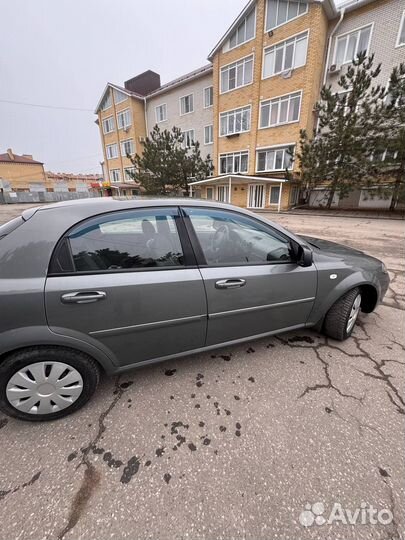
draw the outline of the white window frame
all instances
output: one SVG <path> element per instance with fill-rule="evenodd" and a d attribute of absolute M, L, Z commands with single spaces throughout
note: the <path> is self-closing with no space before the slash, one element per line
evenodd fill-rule
<path fill-rule="evenodd" d="M 112 107 L 113 98 L 112 96 L 112 92 L 111 87 L 108 92 L 108 96 L 110 100 L 109 101 L 109 105 L 104 107 L 103 108 L 103 103 L 107 101 L 107 100 L 105 97 L 101 104 L 100 106 L 100 110 L 103 112 L 107 110 Z"/>
<path fill-rule="evenodd" d="M 114 121 L 114 116 L 110 116 L 106 118 L 103 118 L 102 120 L 103 132 L 104 134 L 108 134 L 113 132 L 116 130 L 115 119 Z M 108 131 L 105 130 L 105 122 L 109 120 L 112 120 L 113 127 L 114 128 Z"/>
<path fill-rule="evenodd" d="M 276 184 L 278 185 L 270 185 L 269 194 L 269 206 L 279 206 L 281 202 L 281 199 L 282 189 L 280 184 Z M 275 188 L 279 189 L 279 194 L 278 201 L 277 203 L 271 202 L 271 192 L 273 188 Z"/>
<path fill-rule="evenodd" d="M 252 183 L 248 184 L 247 194 L 246 207 L 246 208 L 251 209 L 261 209 L 265 208 L 266 192 L 266 184 L 261 183 L 259 182 L 255 182 L 257 183 Z M 251 206 L 249 205 L 250 193 L 250 188 L 254 186 L 254 187 L 261 186 L 263 187 L 263 189 L 262 206 Z"/>
<path fill-rule="evenodd" d="M 106 144 L 106 154 L 107 160 L 115 159 L 119 157 L 118 144 L 116 143 Z M 109 152 L 109 149 L 113 149 L 111 148 L 115 148 L 115 155 L 111 155 L 113 154 L 113 152 Z"/>
<path fill-rule="evenodd" d="M 133 181 L 135 180 L 131 177 L 127 177 L 127 171 L 130 170 L 135 171 L 135 167 L 133 166 L 129 167 L 125 167 L 124 170 L 124 180 L 127 181 Z"/>
<path fill-rule="evenodd" d="M 249 170 L 249 163 L 250 153 L 248 149 L 244 149 L 246 150 L 242 150 L 233 152 L 226 152 L 219 154 L 218 159 L 218 167 L 219 175 L 222 176 L 232 174 L 246 174 Z M 235 172 L 234 169 L 235 160 L 235 156 L 239 155 L 241 161 L 242 154 L 247 154 L 247 167 L 246 171 L 241 171 Z M 232 155 L 233 157 L 233 171 L 229 173 L 228 172 L 222 173 L 221 170 L 221 158 L 225 156 L 229 156 Z"/>
<path fill-rule="evenodd" d="M 184 116 L 193 113 L 195 109 L 194 108 L 194 93 L 189 93 L 189 94 L 182 96 L 179 98 L 180 116 Z M 190 111 L 182 113 L 182 101 L 183 100 L 188 97 L 192 96 L 192 108 Z"/>
<path fill-rule="evenodd" d="M 255 54 L 250 54 L 246 56 L 220 67 L 219 82 L 219 86 L 220 94 L 222 95 L 253 84 L 254 79 L 255 59 Z M 244 62 L 243 69 L 243 80 L 245 73 L 245 64 L 248 59 L 252 59 L 252 78 L 251 82 L 243 84 L 234 88 L 222 91 L 222 75 L 223 71 L 228 70 L 229 72 L 230 66 L 237 66 L 240 62 Z M 229 78 L 228 81 L 229 84 Z M 237 81 L 237 76 L 236 79 Z"/>
<path fill-rule="evenodd" d="M 235 109 L 224 111 L 219 114 L 219 137 L 226 137 L 239 134 L 249 132 L 251 129 L 252 111 L 252 107 L 249 103 L 249 105 Z M 223 116 L 227 116 L 227 124 L 229 124 L 229 120 L 229 116 L 234 115 L 234 126 L 236 123 L 236 117 L 237 113 L 247 110 L 249 108 L 249 128 L 245 130 L 236 131 L 230 132 L 228 130 L 226 134 L 221 134 L 221 121 Z M 242 121 L 241 123 L 241 129 L 242 127 Z M 229 125 L 227 126 L 229 129 Z"/>
<path fill-rule="evenodd" d="M 302 104 L 303 91 L 302 89 L 296 91 L 260 101 L 259 125 L 259 129 L 267 129 L 293 123 L 298 123 L 300 120 Z M 298 119 L 289 121 L 281 122 L 278 121 L 276 124 L 271 124 L 271 107 L 270 105 L 269 118 L 269 125 L 265 126 L 261 126 L 262 114 L 262 105 L 265 104 L 277 101 L 280 103 L 284 98 L 288 97 L 287 119 L 289 115 L 289 111 L 291 104 L 291 96 L 294 96 L 298 94 L 300 95 L 300 101 L 298 115 Z M 279 120 L 281 108 L 279 104 L 278 115 Z"/>
<path fill-rule="evenodd" d="M 268 4 L 268 0 L 266 0 L 265 11 L 265 15 L 264 24 L 265 28 L 264 33 L 267 33 L 283 26 L 307 14 L 308 14 L 309 8 L 309 2 L 307 1 L 302 3 L 306 3 L 307 8 L 306 11 L 282 23 L 270 28 L 267 28 L 267 24 Z M 278 13 L 280 0 L 278 0 L 277 9 L 277 15 Z M 288 6 L 287 8 L 287 14 L 288 12 Z"/>
<path fill-rule="evenodd" d="M 123 150 L 125 143 L 130 142 L 132 142 L 132 150 L 133 150 L 130 154 L 132 157 L 135 153 L 135 145 L 133 137 L 128 139 L 123 140 L 120 142 L 121 150 L 121 156 L 123 157 L 127 157 L 127 154 Z"/>
<path fill-rule="evenodd" d="M 397 38 L 396 43 L 396 48 L 402 47 L 405 46 L 405 39 L 404 37 L 404 42 L 400 42 L 400 37 L 403 30 L 405 33 L 405 9 L 402 14 Z"/>
<path fill-rule="evenodd" d="M 111 183 L 114 183 L 121 182 L 121 169 L 117 168 L 115 169 L 111 169 L 110 172 L 110 179 Z M 118 180 L 115 180 L 114 177 L 114 173 L 115 173 L 118 172 Z"/>
<path fill-rule="evenodd" d="M 270 151 L 279 149 L 283 149 L 287 150 L 288 148 L 293 147 L 294 148 L 292 161 L 291 166 L 288 170 L 293 170 L 294 166 L 295 157 L 296 149 L 296 142 L 292 142 L 290 143 L 286 143 L 256 148 L 256 164 L 255 169 L 256 173 L 265 173 L 280 172 L 286 169 L 284 167 L 280 169 L 259 170 L 258 167 L 259 155 L 258 157 L 259 152 Z"/>
<path fill-rule="evenodd" d="M 117 126 L 118 130 L 130 128 L 132 124 L 132 116 L 130 107 L 125 109 L 121 110 L 116 113 L 117 121 Z M 120 127 L 119 117 L 125 113 L 129 113 L 129 124 L 128 124 L 121 126 Z"/>
<path fill-rule="evenodd" d="M 155 107 L 155 115 L 156 123 L 161 123 L 167 121 L 167 104 L 165 103 L 163 103 Z M 158 110 L 162 108 L 163 106 L 164 108 L 165 116 L 163 119 L 159 119 Z"/>
<path fill-rule="evenodd" d="M 187 148 L 188 149 L 195 145 L 194 144 L 190 144 L 190 146 L 187 145 L 187 133 L 188 135 L 191 131 L 193 134 L 192 143 L 195 143 L 196 141 L 194 128 L 190 128 L 181 132 L 184 137 L 184 139 L 182 145 L 183 148 Z"/>
<path fill-rule="evenodd" d="M 114 98 L 114 102 L 116 105 L 122 103 L 128 99 L 128 95 L 127 95 L 123 92 L 114 88 L 113 91 Z M 123 99 L 117 100 L 116 99 L 116 94 L 118 93 L 126 97 L 121 98 Z"/>
<path fill-rule="evenodd" d="M 334 49 L 333 60 L 332 64 L 337 64 L 337 57 L 338 43 L 340 38 L 346 37 L 347 40 L 345 50 L 345 56 L 346 55 L 349 39 L 347 39 L 351 34 L 358 33 L 357 40 L 356 49 L 357 49 L 359 41 L 361 31 L 365 28 L 370 27 L 370 33 L 368 47 L 366 53 L 367 57 L 369 55 L 371 43 L 373 35 L 374 26 L 374 22 L 371 22 L 351 30 L 338 35 L 335 38 Z M 350 64 L 353 60 L 352 59 L 342 62 L 341 66 Z"/>
<path fill-rule="evenodd" d="M 270 46 L 266 46 L 263 51 L 262 74 L 262 81 L 273 77 L 278 76 L 284 72 L 297 69 L 306 65 L 308 57 L 308 52 L 310 36 L 310 29 L 306 29 L 286 38 L 275 43 Z M 276 47 L 283 43 L 285 43 L 294 38 L 295 40 L 294 45 L 293 64 L 291 68 L 286 68 L 274 73 L 270 75 L 265 76 L 265 59 L 266 53 L 272 49 L 276 49 Z M 302 35 L 306 34 L 307 42 L 306 47 L 305 62 L 302 64 L 294 65 L 295 56 L 296 52 L 296 46 L 297 38 Z M 285 61 L 285 44 L 284 48 L 283 57 Z"/>
<path fill-rule="evenodd" d="M 204 145 L 209 145 L 213 144 L 214 140 L 214 135 L 213 124 L 209 124 L 209 125 L 204 126 Z M 211 138 L 209 142 L 207 142 L 206 135 L 206 129 L 209 128 L 210 128 L 211 132 Z"/>
<path fill-rule="evenodd" d="M 230 198 L 231 192 L 230 194 L 229 184 L 222 184 L 217 186 L 215 191 L 216 191 L 215 195 L 216 197 L 216 201 L 221 202 L 228 203 L 230 202 Z M 222 200 L 219 199 L 219 193 L 220 189 L 223 189 L 224 193 L 224 195 L 227 195 L 227 197 L 226 197 Z"/>
<path fill-rule="evenodd" d="M 227 52 L 235 49 L 255 39 L 256 37 L 257 15 L 257 11 L 256 6 L 246 14 L 243 19 L 239 21 L 237 25 L 231 33 L 227 41 L 223 52 Z M 248 17 L 252 12 L 254 10 L 254 33 L 252 38 L 246 39 L 240 43 L 233 46 L 232 47 L 230 43 L 232 35 L 236 33 L 240 25 L 244 22 L 246 28 L 246 21 Z"/>
<path fill-rule="evenodd" d="M 214 90 L 212 84 L 211 86 L 205 87 L 203 90 L 204 108 L 205 109 L 207 109 L 213 107 L 214 94 Z M 206 105 L 206 92 L 207 90 L 211 90 L 212 94 L 212 102 L 210 105 Z"/>

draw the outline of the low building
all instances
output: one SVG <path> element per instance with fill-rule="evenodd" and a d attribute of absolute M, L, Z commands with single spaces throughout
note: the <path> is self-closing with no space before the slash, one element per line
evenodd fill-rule
<path fill-rule="evenodd" d="M 52 186 L 46 176 L 43 163 L 33 159 L 33 155 L 25 154 L 20 155 L 16 154 L 9 148 L 6 153 L 0 154 L 0 203 L 9 202 L 17 202 L 26 193 L 29 201 L 29 195 L 44 193 Z"/>
<path fill-rule="evenodd" d="M 50 184 L 48 192 L 59 193 L 77 193 L 88 194 L 95 190 L 97 193 L 102 188 L 103 180 L 102 175 L 92 174 L 55 173 L 47 170 L 46 177 Z"/>

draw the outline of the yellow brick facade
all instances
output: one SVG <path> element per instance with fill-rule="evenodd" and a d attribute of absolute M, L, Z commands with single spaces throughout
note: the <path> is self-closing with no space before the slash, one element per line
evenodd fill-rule
<path fill-rule="evenodd" d="M 254 39 L 231 50 L 224 52 L 222 47 L 213 56 L 214 112 L 214 150 L 213 154 L 215 175 L 219 174 L 219 155 L 227 153 L 249 150 L 248 176 L 257 174 L 256 169 L 256 149 L 278 145 L 298 144 L 300 128 L 311 132 L 315 121 L 313 109 L 319 95 L 323 70 L 328 28 L 328 19 L 321 4 L 315 3 L 309 5 L 307 13 L 276 28 L 271 35 L 265 31 L 266 0 L 256 0 L 256 33 Z M 306 65 L 294 69 L 290 78 L 275 75 L 267 79 L 262 79 L 262 68 L 265 48 L 276 44 L 308 30 L 309 34 Z M 292 93 L 302 91 L 300 118 L 298 122 L 264 129 L 259 129 L 260 101 Z M 254 54 L 253 82 L 246 86 L 221 94 L 220 89 L 221 67 Z M 219 120 L 221 112 L 251 105 L 251 130 L 231 138 L 219 136 L 220 130 Z M 248 187 L 241 185 L 232 190 L 232 203 L 241 206 L 246 206 Z M 290 182 L 283 185 L 281 208 L 287 208 L 290 204 L 290 193 L 295 184 Z M 263 176 L 284 178 L 284 171 L 276 173 L 259 173 Z M 269 196 L 270 186 L 266 186 L 265 207 L 270 207 Z M 204 198 L 207 189 L 202 188 L 201 193 Z M 297 160 L 294 166 L 295 171 L 298 165 Z"/>
<path fill-rule="evenodd" d="M 111 181 L 111 171 L 115 169 L 120 169 L 121 181 L 125 183 L 125 169 L 132 166 L 130 159 L 126 156 L 122 156 L 121 147 L 121 143 L 128 139 L 132 139 L 134 146 L 134 153 L 142 154 L 143 148 L 142 138 L 146 138 L 145 112 L 143 99 L 139 99 L 131 96 L 129 96 L 123 101 L 116 103 L 114 93 L 110 87 L 109 91 L 112 95 L 112 103 L 110 107 L 104 111 L 100 109 L 98 112 L 98 121 L 103 150 L 104 160 Z M 126 130 L 118 128 L 117 114 L 128 109 L 131 111 L 131 124 Z M 117 144 L 118 150 L 118 158 L 107 159 L 106 146 L 112 144 Z M 103 128 L 103 120 L 110 117 L 114 118 L 114 129 L 112 132 L 105 134 Z"/>
<path fill-rule="evenodd" d="M 47 188 L 53 187 L 52 182 L 48 181 L 44 169 L 43 164 L 32 163 L 18 163 L 18 156 L 15 156 L 16 162 L 0 162 L 0 180 L 4 183 L 9 183 L 12 190 L 15 191 L 29 191 L 32 184 L 42 184 Z"/>

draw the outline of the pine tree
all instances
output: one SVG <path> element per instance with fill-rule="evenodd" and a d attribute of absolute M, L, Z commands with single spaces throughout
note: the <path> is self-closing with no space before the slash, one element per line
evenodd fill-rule
<path fill-rule="evenodd" d="M 361 187 L 366 179 L 375 175 L 376 164 L 370 158 L 371 148 L 369 134 L 375 134 L 379 116 L 373 112 L 385 100 L 386 90 L 379 85 L 374 85 L 374 81 L 380 75 L 381 65 L 373 68 L 374 56 L 368 57 L 363 52 L 355 59 L 338 81 L 339 91 L 333 94 L 331 86 L 324 86 L 321 91 L 320 100 L 315 107 L 318 123 L 311 139 L 305 130 L 300 131 L 299 151 L 297 153 L 300 169 L 301 179 L 308 189 L 322 186 L 327 193 L 326 208 L 331 207 L 335 194 L 342 198 L 346 197 L 355 189 Z"/>
<path fill-rule="evenodd" d="M 160 195 L 167 195 L 168 187 L 181 189 L 188 194 L 188 184 L 191 179 L 203 179 L 210 175 L 212 170 L 212 163 L 209 155 L 204 161 L 201 156 L 199 142 L 193 142 L 191 148 L 186 148 L 184 135 L 178 127 L 163 131 L 156 125 L 145 142 L 142 155 L 137 154 L 134 158 L 130 158 L 136 171 L 130 175 L 143 186 L 147 194 Z"/>

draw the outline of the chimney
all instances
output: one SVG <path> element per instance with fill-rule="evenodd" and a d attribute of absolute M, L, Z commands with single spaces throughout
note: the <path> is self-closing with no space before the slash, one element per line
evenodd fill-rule
<path fill-rule="evenodd" d="M 22 156 L 29 159 L 33 159 L 33 155 L 29 154 L 22 154 Z"/>
<path fill-rule="evenodd" d="M 15 158 L 11 148 L 9 148 L 8 150 L 7 148 L 7 153 L 11 161 L 12 159 L 14 162 Z"/>
<path fill-rule="evenodd" d="M 124 85 L 127 90 L 137 93 L 143 96 L 145 96 L 157 89 L 160 88 L 160 75 L 150 70 L 148 70 L 143 73 L 125 82 Z"/>

